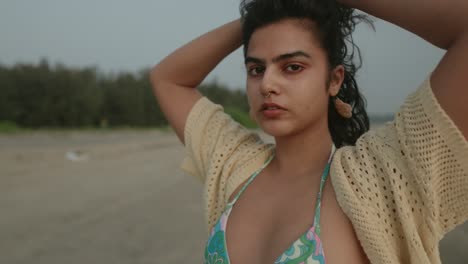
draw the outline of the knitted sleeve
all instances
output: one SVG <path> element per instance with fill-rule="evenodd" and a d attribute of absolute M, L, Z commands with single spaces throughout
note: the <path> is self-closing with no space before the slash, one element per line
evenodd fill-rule
<path fill-rule="evenodd" d="M 438 243 L 444 234 L 468 219 L 468 144 L 461 132 L 440 106 L 432 91 L 429 77 L 417 91 L 408 97 L 393 121 L 377 129 L 368 132 L 358 139 L 356 145 L 342 148 L 336 153 L 331 169 L 332 180 L 337 196 L 337 200 L 351 221 L 365 251 L 372 263 L 438 263 L 439 259 Z"/>
<path fill-rule="evenodd" d="M 224 112 L 222 106 L 215 104 L 203 96 L 194 106 L 187 117 L 184 134 L 185 142 L 185 158 L 182 164 L 182 168 L 185 172 L 198 178 L 204 183 L 205 214 L 209 230 L 220 215 L 230 196 L 238 186 L 254 172 L 272 153 L 272 146 L 264 143 L 257 134 L 245 128 Z"/>
<path fill-rule="evenodd" d="M 414 175 L 415 179 L 422 187 L 423 196 L 426 200 L 426 205 L 429 210 L 429 216 L 434 222 L 436 227 L 441 231 L 440 238 L 458 225 L 468 220 L 468 143 L 459 129 L 442 108 L 435 97 L 430 85 L 430 78 L 427 78 L 420 89 L 407 99 L 401 110 L 397 115 L 395 125 L 400 144 L 410 170 Z"/>

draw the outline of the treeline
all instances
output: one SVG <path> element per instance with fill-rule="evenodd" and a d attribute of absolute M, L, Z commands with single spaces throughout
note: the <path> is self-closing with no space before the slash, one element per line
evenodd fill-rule
<path fill-rule="evenodd" d="M 105 74 L 92 67 L 77 69 L 58 64 L 52 66 L 46 59 L 36 65 L 28 64 L 19 64 L 8 67 L 0 65 L 0 121 L 12 122 L 21 127 L 32 128 L 54 127 L 63 128 L 96 127 L 120 127 L 124 126 L 139 127 L 156 127 L 167 126 L 168 123 L 154 98 L 149 80 L 149 70 L 143 70 L 137 73 L 131 73 Z M 203 84 L 199 89 L 210 99 L 225 106 L 227 112 L 243 124 L 250 127 L 255 126 L 248 117 L 248 107 L 245 93 L 240 90 L 230 90 L 216 82 Z M 174 104 L 179 103 L 174 99 Z"/>

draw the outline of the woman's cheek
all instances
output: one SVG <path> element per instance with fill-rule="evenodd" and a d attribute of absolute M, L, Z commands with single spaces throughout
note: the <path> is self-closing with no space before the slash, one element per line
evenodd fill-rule
<path fill-rule="evenodd" d="M 252 120 L 256 122 L 257 122 L 255 112 L 251 106 L 249 109 L 249 115 Z"/>

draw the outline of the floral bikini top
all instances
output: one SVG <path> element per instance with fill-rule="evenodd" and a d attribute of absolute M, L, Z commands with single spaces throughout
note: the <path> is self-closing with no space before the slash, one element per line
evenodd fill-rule
<path fill-rule="evenodd" d="M 332 157 L 335 150 L 334 145 L 328 162 L 322 174 L 321 179 L 320 187 L 315 208 L 315 213 L 313 225 L 280 256 L 276 259 L 275 264 L 325 264 L 325 258 L 320 237 L 320 214 L 322 191 L 328 175 Z M 229 256 L 227 249 L 225 234 L 228 218 L 235 203 L 248 186 L 256 177 L 270 162 L 273 158 L 273 155 L 264 165 L 251 176 L 235 197 L 226 207 L 220 218 L 212 230 L 205 249 L 204 264 L 230 264 Z"/>

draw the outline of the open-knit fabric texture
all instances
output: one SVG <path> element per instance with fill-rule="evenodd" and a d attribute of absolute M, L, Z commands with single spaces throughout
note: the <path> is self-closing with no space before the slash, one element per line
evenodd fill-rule
<path fill-rule="evenodd" d="M 340 206 L 352 223 L 358 238 L 371 263 L 440 263 L 438 243 L 445 234 L 468 219 L 468 143 L 460 131 L 438 103 L 430 87 L 430 78 L 427 78 L 416 92 L 410 95 L 395 116 L 394 121 L 366 133 L 359 138 L 355 146 L 346 146 L 337 150 L 331 166 L 330 177 Z M 274 153 L 274 145 L 264 143 L 257 134 L 244 128 L 225 113 L 222 107 L 203 97 L 194 106 L 187 119 L 185 133 L 186 156 L 182 165 L 184 171 L 199 178 L 205 184 L 204 195 L 207 225 L 209 230 L 216 223 L 234 190 L 265 162 Z"/>

